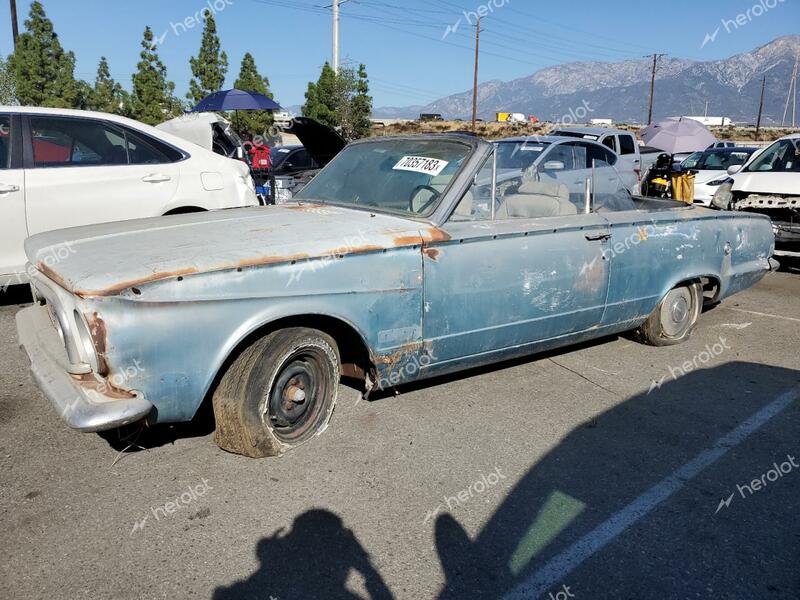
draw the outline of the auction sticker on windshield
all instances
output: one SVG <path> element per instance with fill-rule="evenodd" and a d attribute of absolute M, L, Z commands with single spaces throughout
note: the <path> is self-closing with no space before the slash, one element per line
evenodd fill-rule
<path fill-rule="evenodd" d="M 433 176 L 438 176 L 445 168 L 448 164 L 448 161 L 432 158 L 417 156 L 404 156 L 392 169 L 397 170 L 408 171 L 426 174 Z"/>

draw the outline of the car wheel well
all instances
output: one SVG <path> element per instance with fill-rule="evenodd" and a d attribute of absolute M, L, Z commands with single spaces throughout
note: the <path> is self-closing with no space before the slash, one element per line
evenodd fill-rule
<path fill-rule="evenodd" d="M 347 379 L 360 381 L 364 385 L 368 377 L 374 381 L 376 377 L 376 370 L 368 347 L 361 334 L 351 325 L 340 318 L 316 314 L 307 314 L 282 318 L 262 325 L 249 334 L 236 345 L 219 369 L 210 390 L 212 393 L 222 376 L 241 353 L 258 340 L 277 330 L 295 327 L 316 329 L 331 336 L 337 344 L 340 356 L 342 376 Z"/>
<path fill-rule="evenodd" d="M 203 208 L 194 206 L 185 206 L 168 210 L 163 216 L 194 213 L 202 212 L 206 212 L 208 210 Z"/>

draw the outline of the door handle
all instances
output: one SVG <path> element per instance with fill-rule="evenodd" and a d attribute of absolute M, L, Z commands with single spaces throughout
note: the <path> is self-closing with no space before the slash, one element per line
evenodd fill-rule
<path fill-rule="evenodd" d="M 586 234 L 585 237 L 588 241 L 607 241 L 612 237 L 611 233 L 607 232 L 601 232 L 603 233 L 591 234 Z"/>
<path fill-rule="evenodd" d="M 15 192 L 19 191 L 20 187 L 16 185 L 12 185 L 0 184 L 0 193 L 8 193 Z"/>
<path fill-rule="evenodd" d="M 170 181 L 171 177 L 167 175 L 161 174 L 152 174 L 142 178 L 142 182 L 153 183 L 158 183 Z"/>

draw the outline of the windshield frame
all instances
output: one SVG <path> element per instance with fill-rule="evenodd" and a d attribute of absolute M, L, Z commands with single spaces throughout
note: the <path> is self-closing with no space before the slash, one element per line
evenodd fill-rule
<path fill-rule="evenodd" d="M 352 142 L 317 174 L 315 179 L 321 176 L 337 162 L 344 151 L 352 146 L 366 144 L 377 144 L 389 142 L 452 141 L 466 146 L 468 151 L 460 167 L 454 174 L 447 186 L 433 205 L 425 214 L 416 214 L 406 211 L 401 211 L 372 206 L 333 201 L 311 197 L 305 198 L 295 196 L 293 200 L 299 203 L 317 204 L 397 217 L 439 226 L 446 222 L 447 218 L 471 183 L 476 167 L 476 163 L 482 163 L 483 159 L 492 151 L 493 145 L 474 136 L 455 134 L 425 134 L 422 135 L 386 136 L 369 138 Z"/>

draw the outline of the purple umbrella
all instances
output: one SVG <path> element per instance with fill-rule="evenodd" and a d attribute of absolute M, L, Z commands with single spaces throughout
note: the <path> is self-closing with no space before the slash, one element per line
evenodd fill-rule
<path fill-rule="evenodd" d="M 707 148 L 716 141 L 716 137 L 702 124 L 695 120 L 683 117 L 674 117 L 655 123 L 642 130 L 640 135 L 646 144 L 661 150 L 671 155 L 701 151 Z"/>

